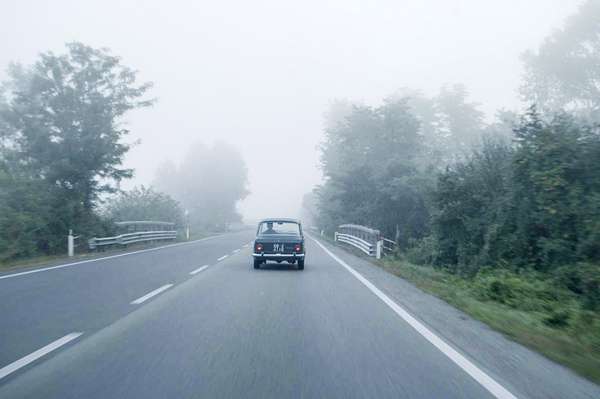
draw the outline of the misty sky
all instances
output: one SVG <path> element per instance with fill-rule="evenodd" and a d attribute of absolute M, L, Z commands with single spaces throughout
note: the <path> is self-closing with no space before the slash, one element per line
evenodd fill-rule
<path fill-rule="evenodd" d="M 518 55 L 526 49 L 538 47 L 543 37 L 562 25 L 564 18 L 576 10 L 579 0 L 491 0 L 289 1 L 135 1 L 113 0 L 79 1 L 54 0 L 50 1 L 2 0 L 0 7 L 0 79 L 6 79 L 5 68 L 11 60 L 30 64 L 39 52 L 49 50 L 63 52 L 66 41 L 79 41 L 95 47 L 108 47 L 129 66 L 139 70 L 141 79 L 155 82 L 152 94 L 158 98 L 156 106 L 129 114 L 130 140 L 142 141 L 126 158 L 126 166 L 136 168 L 136 179 L 124 187 L 152 182 L 155 169 L 163 160 L 180 161 L 192 141 L 211 142 L 219 138 L 237 145 L 248 165 L 251 195 L 239 207 L 247 218 L 297 215 L 302 195 L 320 181 L 317 146 L 322 136 L 322 116 L 332 98 L 345 98 L 374 104 L 401 87 L 411 87 L 433 95 L 442 84 L 463 82 L 488 114 L 501 107 L 519 108 L 516 92 L 522 70 Z"/>

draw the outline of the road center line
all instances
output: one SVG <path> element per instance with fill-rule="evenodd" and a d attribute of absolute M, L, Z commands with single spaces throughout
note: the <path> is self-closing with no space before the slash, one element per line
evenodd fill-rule
<path fill-rule="evenodd" d="M 217 259 L 217 261 L 221 261 L 227 258 L 229 255 L 225 255 Z"/>
<path fill-rule="evenodd" d="M 201 272 L 202 271 L 209 267 L 209 265 L 206 265 L 202 266 L 195 270 L 189 273 L 190 275 L 194 275 Z"/>
<path fill-rule="evenodd" d="M 49 344 L 14 362 L 0 369 L 0 380 L 12 373 L 29 364 L 75 339 L 82 335 L 82 332 L 73 332 Z"/>
<path fill-rule="evenodd" d="M 399 316 L 421 335 L 486 389 L 498 399 L 518 399 L 514 395 L 452 347 L 421 323 L 364 277 L 350 266 L 334 254 L 322 244 L 311 236 L 310 238 L 314 241 L 331 257 L 342 266 L 371 291 Z"/>
<path fill-rule="evenodd" d="M 172 284 L 167 284 L 157 289 L 152 291 L 145 295 L 131 302 L 130 304 L 135 305 L 136 305 L 140 304 L 153 297 L 170 288 L 174 285 Z"/>

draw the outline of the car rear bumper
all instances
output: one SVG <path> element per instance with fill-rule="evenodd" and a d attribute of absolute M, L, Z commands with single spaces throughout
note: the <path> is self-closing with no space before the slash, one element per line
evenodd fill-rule
<path fill-rule="evenodd" d="M 281 254 L 273 254 L 257 253 L 253 253 L 252 256 L 257 258 L 266 259 L 289 259 L 304 258 L 305 254 L 303 253 Z"/>

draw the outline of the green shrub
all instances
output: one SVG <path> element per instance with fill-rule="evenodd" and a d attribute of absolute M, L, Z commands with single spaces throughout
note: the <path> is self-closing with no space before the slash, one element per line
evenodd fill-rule
<path fill-rule="evenodd" d="M 567 310 L 561 309 L 563 310 L 559 310 L 553 311 L 547 316 L 542 320 L 545 324 L 551 327 L 556 328 L 566 327 L 569 323 L 570 314 Z"/>
<path fill-rule="evenodd" d="M 428 236 L 420 240 L 412 240 L 409 242 L 409 246 L 405 253 L 405 259 L 414 264 L 421 265 L 431 265 L 435 264 L 438 257 L 439 249 L 437 240 L 432 236 Z"/>
<path fill-rule="evenodd" d="M 564 287 L 580 297 L 584 308 L 591 310 L 600 310 L 600 265 L 584 263 L 560 267 L 554 271 L 554 277 L 558 286 Z"/>
<path fill-rule="evenodd" d="M 556 286 L 552 279 L 545 278 L 542 274 L 533 272 L 518 274 L 504 270 L 484 269 L 473 278 L 472 289 L 480 300 L 497 302 L 519 310 L 545 312 L 551 312 L 562 308 L 571 302 L 572 296 L 569 292 Z"/>

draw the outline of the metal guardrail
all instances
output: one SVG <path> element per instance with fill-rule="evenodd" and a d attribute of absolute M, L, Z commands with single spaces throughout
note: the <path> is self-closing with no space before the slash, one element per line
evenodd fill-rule
<path fill-rule="evenodd" d="M 397 244 L 395 241 L 383 237 L 383 247 L 385 253 L 385 251 L 389 252 L 393 252 L 394 251 Z"/>
<path fill-rule="evenodd" d="M 177 231 L 173 230 L 164 231 L 146 231 L 122 234 L 117 236 L 111 237 L 91 238 L 88 242 L 90 250 L 97 249 L 97 248 L 112 245 L 124 245 L 141 242 L 165 240 L 172 240 L 177 238 Z"/>
<path fill-rule="evenodd" d="M 137 231 L 139 227 L 144 227 L 146 231 L 153 229 L 156 229 L 160 227 L 166 228 L 170 228 L 172 230 L 176 223 L 171 222 L 155 221 L 143 221 L 123 221 L 115 222 L 115 225 L 124 228 L 133 229 Z M 150 227 L 150 229 L 147 228 Z"/>
<path fill-rule="evenodd" d="M 365 226 L 352 224 L 343 224 L 345 225 L 340 225 L 334 235 L 335 241 L 342 242 L 353 246 L 370 256 L 374 256 L 378 259 L 386 253 L 393 252 L 396 245 L 396 242 L 382 236 L 380 231 Z"/>
<path fill-rule="evenodd" d="M 335 241 L 343 242 L 351 245 L 357 248 L 366 254 L 370 256 L 375 256 L 376 246 L 360 238 L 353 236 L 349 234 L 337 233 L 336 231 L 335 236 Z"/>

